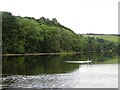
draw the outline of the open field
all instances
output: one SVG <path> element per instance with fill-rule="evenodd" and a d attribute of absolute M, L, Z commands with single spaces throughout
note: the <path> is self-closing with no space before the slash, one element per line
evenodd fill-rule
<path fill-rule="evenodd" d="M 114 42 L 114 43 L 118 43 L 118 39 L 120 39 L 120 37 L 119 36 L 107 35 L 82 35 L 85 37 L 89 37 L 87 36 L 92 37 L 93 37 L 102 39 Z"/>

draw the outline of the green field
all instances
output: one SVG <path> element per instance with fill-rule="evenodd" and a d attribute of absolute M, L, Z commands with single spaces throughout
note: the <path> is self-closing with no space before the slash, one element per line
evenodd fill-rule
<path fill-rule="evenodd" d="M 114 42 L 114 43 L 118 43 L 118 39 L 120 39 L 120 37 L 111 35 L 82 35 L 85 37 L 89 37 L 87 36 L 92 37 L 93 37 L 102 39 Z"/>

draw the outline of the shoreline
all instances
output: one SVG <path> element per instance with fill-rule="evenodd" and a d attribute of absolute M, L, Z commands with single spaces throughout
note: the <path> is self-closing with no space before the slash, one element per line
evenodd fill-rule
<path fill-rule="evenodd" d="M 81 53 L 82 54 L 86 52 L 64 52 L 62 53 L 31 53 L 19 54 L 0 54 L 0 56 L 34 56 L 37 55 L 35 56 L 44 55 L 55 55 L 68 54 L 80 54 Z"/>
<path fill-rule="evenodd" d="M 89 52 L 67 52 L 53 53 L 32 53 L 18 54 L 0 54 L 0 56 L 35 56 L 48 55 L 60 55 L 73 54 L 78 54 L 91 53 L 103 53 L 103 52 L 91 51 L 87 51 Z M 104 54 L 105 53 L 107 52 L 104 52 Z"/>

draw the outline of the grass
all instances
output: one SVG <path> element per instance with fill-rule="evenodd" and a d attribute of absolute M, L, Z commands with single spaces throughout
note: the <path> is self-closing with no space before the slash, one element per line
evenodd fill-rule
<path fill-rule="evenodd" d="M 118 39 L 120 39 L 120 37 L 111 35 L 82 35 L 85 37 L 89 37 L 87 36 L 92 37 L 93 37 L 102 39 L 114 42 L 114 43 L 118 43 Z"/>
<path fill-rule="evenodd" d="M 103 62 L 105 64 L 109 64 L 120 63 L 119 61 L 118 63 L 118 57 L 113 57 L 115 58 L 112 58 Z"/>

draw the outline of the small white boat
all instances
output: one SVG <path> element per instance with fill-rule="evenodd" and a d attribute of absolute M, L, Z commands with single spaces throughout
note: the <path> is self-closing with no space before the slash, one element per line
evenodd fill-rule
<path fill-rule="evenodd" d="M 64 61 L 67 63 L 76 63 L 81 64 L 85 63 L 89 63 L 93 62 L 89 60 L 87 61 Z"/>

